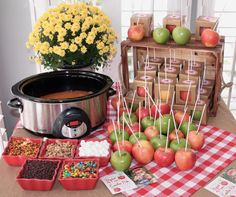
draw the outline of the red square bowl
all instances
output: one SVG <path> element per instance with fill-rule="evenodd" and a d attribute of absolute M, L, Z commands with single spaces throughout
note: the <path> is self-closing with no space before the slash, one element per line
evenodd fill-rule
<path fill-rule="evenodd" d="M 106 140 L 109 144 L 109 151 L 108 149 L 109 154 L 106 156 L 102 157 L 101 155 L 101 157 L 90 155 L 92 156 L 80 156 L 79 153 L 79 149 L 81 146 L 81 142 L 80 140 L 76 151 L 76 153 L 75 158 L 82 159 L 86 159 L 95 158 L 99 160 L 99 166 L 102 167 L 107 166 L 110 160 L 111 154 L 111 143 L 107 140 Z M 99 142 L 104 141 L 104 139 L 102 140 L 83 140 L 86 142 Z"/>
<path fill-rule="evenodd" d="M 59 160 L 50 160 L 34 159 L 30 159 L 28 160 L 27 159 L 19 172 L 18 177 L 17 175 L 16 180 L 21 187 L 26 190 L 40 190 L 42 191 L 51 190 L 55 181 L 60 165 L 61 161 Z M 40 162 L 45 162 L 45 166 L 51 164 L 47 162 L 56 162 L 56 167 L 55 167 L 53 175 L 51 179 L 47 179 L 31 178 L 24 178 L 22 177 L 28 161 L 29 162 L 32 161 Z M 36 164 L 31 166 L 35 167 L 34 168 L 34 169 L 37 167 Z M 40 169 L 41 173 L 43 169 L 41 167 Z M 38 174 L 40 173 L 35 172 Z"/>
<path fill-rule="evenodd" d="M 9 141 L 3 153 L 2 154 L 3 159 L 7 162 L 6 163 L 12 166 L 22 166 L 24 163 L 26 159 L 33 158 L 37 158 L 40 151 L 41 145 L 42 147 L 43 140 L 38 138 L 32 138 L 16 137 L 12 136 Z M 21 141 L 24 143 L 33 143 L 37 146 L 38 146 L 35 150 L 34 154 L 32 156 L 22 155 L 10 155 L 9 153 L 9 149 L 14 147 L 13 143 L 18 142 L 16 141 L 21 142 Z M 21 149 L 27 150 L 23 147 L 23 143 Z"/>
<path fill-rule="evenodd" d="M 59 160 L 64 159 L 70 159 L 74 158 L 75 152 L 76 152 L 76 148 L 78 143 L 78 140 L 74 139 L 47 139 L 44 143 L 41 149 L 39 156 L 39 158 L 44 159 L 57 159 L 55 160 L 61 159 Z M 57 142 L 62 143 L 69 142 L 73 144 L 74 146 L 71 150 L 71 155 L 70 157 L 66 157 L 54 156 L 50 157 L 46 156 L 46 152 L 47 148 L 48 145 L 56 143 Z M 63 152 L 61 151 L 59 150 L 59 152 Z"/>
<path fill-rule="evenodd" d="M 98 180 L 99 176 L 99 161 L 98 159 L 94 159 L 90 158 L 92 159 L 78 159 L 68 160 L 64 160 L 62 166 L 58 179 L 64 189 L 69 190 L 89 190 L 94 189 Z M 64 166 L 73 163 L 85 162 L 88 161 L 94 161 L 97 163 L 96 170 L 96 174 L 97 176 L 93 178 L 72 178 L 74 177 L 63 178 Z"/>

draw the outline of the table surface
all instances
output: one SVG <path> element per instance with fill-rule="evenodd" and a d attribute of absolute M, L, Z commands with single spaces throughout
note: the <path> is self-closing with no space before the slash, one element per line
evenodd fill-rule
<path fill-rule="evenodd" d="M 22 189 L 17 183 L 15 179 L 20 168 L 18 167 L 13 167 L 9 166 L 5 163 L 3 159 L 0 159 L 0 174 L 1 176 L 0 181 L 0 185 L 1 197 L 10 197 L 14 196 L 21 197 L 29 196 L 33 197 L 44 196 L 56 197 L 61 196 L 59 197 L 76 196 L 86 196 L 91 197 L 104 196 L 102 197 L 112 196 L 111 194 L 104 184 L 99 180 L 94 190 L 74 191 L 65 191 L 57 180 L 51 191 L 27 191 Z M 218 113 L 216 117 L 210 117 L 208 123 L 210 125 L 229 131 L 236 134 L 236 121 L 233 116 L 230 112 L 225 104 L 221 101 L 219 105 Z M 203 188 L 200 189 L 191 196 L 211 197 L 216 195 L 209 192 Z M 37 136 L 31 134 L 23 129 L 16 129 L 13 133 L 14 136 L 35 137 Z M 228 167 L 232 166 L 236 168 L 236 161 L 233 161 Z"/>

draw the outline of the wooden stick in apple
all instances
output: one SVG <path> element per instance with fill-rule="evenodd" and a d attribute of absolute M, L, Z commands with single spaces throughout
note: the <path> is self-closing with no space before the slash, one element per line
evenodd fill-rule
<path fill-rule="evenodd" d="M 198 134 L 202 120 L 205 110 L 206 106 L 206 104 L 204 104 L 204 105 L 201 116 L 198 126 L 196 134 L 197 133 Z"/>
<path fill-rule="evenodd" d="M 168 144 L 169 133 L 170 127 L 170 119 L 168 119 L 167 133 L 166 141 L 165 150 L 166 153 L 168 146 Z"/>
<path fill-rule="evenodd" d="M 175 119 L 174 116 L 173 110 L 171 108 L 171 112 L 174 124 L 175 131 L 178 144 L 179 144 L 179 139 L 178 132 Z"/>
<path fill-rule="evenodd" d="M 181 126 L 184 119 L 185 115 L 187 111 L 187 108 L 185 108 L 184 111 L 184 113 L 181 119 L 180 123 L 178 127 L 178 131 L 179 130 Z"/>
<path fill-rule="evenodd" d="M 170 57 L 169 62 L 169 66 L 171 69 L 172 59 L 171 49 L 169 50 L 170 52 Z"/>
<path fill-rule="evenodd" d="M 124 123 L 124 112 L 123 114 L 122 127 L 122 143 L 124 147 L 124 129 L 125 131 L 124 126 L 125 128 Z"/>
<path fill-rule="evenodd" d="M 171 109 L 170 107 L 171 111 L 172 111 L 174 103 L 175 95 L 175 90 L 173 93 L 171 104 Z"/>
<path fill-rule="evenodd" d="M 120 114 L 120 92 L 119 90 L 118 97 L 117 110 L 117 123 L 119 129 L 120 127 L 120 122 L 119 118 Z"/>
<path fill-rule="evenodd" d="M 160 134 L 160 139 L 162 139 L 162 124 L 161 117 L 159 117 L 159 119 L 160 131 L 159 130 Z M 159 106 L 160 108 L 160 104 L 159 102 Z M 160 109 L 159 110 L 160 112 Z"/>
<path fill-rule="evenodd" d="M 139 145 L 139 146 L 143 147 L 142 146 L 138 139 L 134 133 L 133 129 L 131 128 L 127 120 L 126 121 L 126 117 L 124 120 L 126 123 L 131 132 L 134 136 L 134 137 Z"/>
<path fill-rule="evenodd" d="M 187 150 L 188 140 L 189 133 L 190 127 L 190 118 L 189 116 L 188 128 L 187 129 L 187 133 L 185 145 L 185 152 Z"/>
<path fill-rule="evenodd" d="M 167 73 L 166 69 L 167 71 L 166 66 L 166 56 L 165 59 L 165 63 L 164 67 L 165 71 L 165 79 L 167 79 Z"/>
<path fill-rule="evenodd" d="M 176 53 L 174 48 L 174 62 L 176 59 Z"/>
<path fill-rule="evenodd" d="M 160 84 L 160 80 L 159 71 L 158 74 L 158 90 L 159 100 L 159 104 L 161 101 L 161 97 Z"/>
<path fill-rule="evenodd" d="M 168 83 L 168 88 L 166 100 L 166 104 L 168 104 L 170 91 L 170 83 Z"/>
<path fill-rule="evenodd" d="M 131 109 L 129 113 L 129 116 L 131 116 L 133 106 L 135 97 L 136 95 L 136 90 L 135 88 L 133 95 L 131 103 L 131 107 L 129 108 Z"/>
<path fill-rule="evenodd" d="M 180 0 L 180 27 L 182 27 L 182 0 Z"/>
<path fill-rule="evenodd" d="M 200 76 L 199 79 L 199 83 L 198 87 L 198 91 L 197 95 L 198 93 L 197 98 L 195 102 L 193 110 L 191 119 L 191 123 L 192 123 L 193 119 L 196 109 L 198 101 L 200 98 Z"/>
<path fill-rule="evenodd" d="M 154 58 L 154 60 L 156 56 L 155 53 L 155 48 L 153 48 Z"/>
<path fill-rule="evenodd" d="M 120 147 L 118 140 L 118 138 L 116 128 L 114 121 L 113 119 L 112 122 L 115 134 L 117 146 L 119 154 L 119 156 L 121 156 Z"/>
<path fill-rule="evenodd" d="M 185 103 L 184 110 L 186 108 L 188 103 L 190 92 L 192 81 L 191 83 L 191 80 L 188 88 L 187 97 Z"/>
<path fill-rule="evenodd" d="M 139 136 L 140 138 L 141 126 L 141 113 L 140 115 L 141 108 L 141 102 L 139 102 L 139 123 L 138 121 L 139 127 Z"/>

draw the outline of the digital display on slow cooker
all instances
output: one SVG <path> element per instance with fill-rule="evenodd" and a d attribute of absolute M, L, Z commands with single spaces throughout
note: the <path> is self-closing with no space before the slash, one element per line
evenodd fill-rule
<path fill-rule="evenodd" d="M 81 126 L 81 122 L 78 120 L 74 120 L 69 122 L 65 125 L 68 127 L 75 128 L 79 126 L 80 124 Z"/>

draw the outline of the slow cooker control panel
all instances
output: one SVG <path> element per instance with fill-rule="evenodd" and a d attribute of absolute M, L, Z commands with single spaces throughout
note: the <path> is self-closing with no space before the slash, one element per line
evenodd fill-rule
<path fill-rule="evenodd" d="M 55 137 L 66 138 L 79 138 L 84 136 L 90 133 L 91 128 L 91 124 L 89 119 L 87 115 L 84 110 L 75 107 L 71 107 L 61 112 L 55 121 L 53 127 L 53 134 Z"/>
<path fill-rule="evenodd" d="M 64 136 L 68 138 L 77 138 L 83 135 L 87 132 L 87 126 L 85 122 L 81 122 L 80 120 L 73 120 L 68 122 L 62 127 L 61 131 L 63 136 Z"/>

